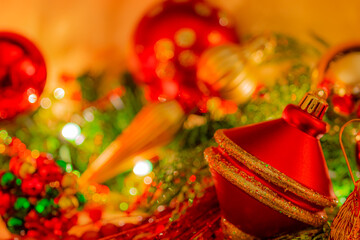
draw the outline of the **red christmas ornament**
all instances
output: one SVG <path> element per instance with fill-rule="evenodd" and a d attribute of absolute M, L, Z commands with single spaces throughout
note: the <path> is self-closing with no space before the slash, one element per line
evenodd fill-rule
<path fill-rule="evenodd" d="M 16 157 L 11 158 L 10 162 L 9 163 L 9 170 L 15 175 L 19 177 L 19 172 L 20 168 L 23 163 L 23 161 L 21 161 L 19 157 L 16 156 Z"/>
<path fill-rule="evenodd" d="M 190 102 L 182 97 L 179 93 L 187 88 L 193 89 L 196 95 L 202 95 L 197 86 L 196 67 L 199 56 L 208 48 L 230 42 L 238 42 L 238 38 L 229 18 L 220 10 L 213 7 L 202 1 L 166 1 L 153 7 L 141 20 L 135 32 L 134 39 L 134 47 L 135 59 L 133 71 L 139 82 L 146 84 L 146 93 L 148 100 L 157 101 L 162 101 L 176 99 L 187 109 L 193 110 L 198 104 L 197 99 Z"/>
<path fill-rule="evenodd" d="M 46 70 L 44 58 L 36 46 L 30 41 L 24 37 L 14 33 L 6 32 L 0 32 L 0 119 L 9 119 L 34 107 L 38 101 L 39 97 L 42 92 L 45 85 L 46 77 Z"/>
<path fill-rule="evenodd" d="M 38 214 L 34 211 L 36 210 L 30 210 L 30 211 L 25 218 L 25 221 L 28 222 L 38 222 L 39 220 L 39 215 L 36 215 Z"/>
<path fill-rule="evenodd" d="M 354 96 L 350 94 L 347 94 L 343 96 L 341 96 L 334 94 L 331 100 L 334 111 L 342 115 L 347 116 L 354 112 L 356 102 Z"/>
<path fill-rule="evenodd" d="M 24 179 L 21 185 L 21 190 L 26 194 L 30 196 L 36 196 L 40 194 L 43 190 L 44 185 L 42 181 L 40 181 L 38 177 L 34 176 Z"/>
<path fill-rule="evenodd" d="M 86 232 L 82 235 L 81 240 L 95 240 L 100 239 L 100 235 L 99 232 L 93 231 L 88 231 Z"/>
<path fill-rule="evenodd" d="M 74 235 L 70 235 L 65 237 L 64 236 L 63 240 L 78 240 L 80 239 L 76 236 Z"/>
<path fill-rule="evenodd" d="M 6 193 L 4 193 L 0 191 L 0 215 L 2 215 L 2 216 L 8 211 L 11 206 L 11 198 L 10 194 Z"/>
<path fill-rule="evenodd" d="M 328 171 L 319 141 L 320 137 L 326 132 L 327 124 L 321 120 L 328 106 L 325 100 L 318 94 L 307 93 L 298 106 L 289 105 L 285 108 L 282 118 L 266 122 L 233 129 L 216 131 L 215 138 L 220 146 L 216 148 L 208 148 L 205 152 L 214 179 L 218 197 L 223 214 L 223 230 L 226 235 L 248 238 L 255 237 L 266 238 L 283 233 L 300 230 L 310 226 L 320 226 L 326 222 L 326 213 L 322 210 L 326 207 L 337 205 L 336 197 L 333 191 Z"/>
<path fill-rule="evenodd" d="M 103 237 L 113 235 L 119 232 L 118 227 L 116 225 L 109 223 L 107 224 L 106 224 L 102 226 L 101 225 L 100 232 Z"/>
<path fill-rule="evenodd" d="M 42 239 L 46 240 L 44 239 L 49 240 L 59 240 L 61 239 L 57 236 L 53 234 L 49 234 L 47 235 Z"/>
<path fill-rule="evenodd" d="M 47 165 L 53 163 L 54 160 L 49 158 L 49 157 L 42 153 L 36 160 L 36 161 L 37 168 L 39 168 L 45 165 Z"/>
<path fill-rule="evenodd" d="M 41 235 L 39 231 L 35 230 L 29 230 L 26 235 L 27 238 L 40 239 Z"/>
<path fill-rule="evenodd" d="M 93 207 L 95 208 L 91 208 L 87 209 L 87 211 L 91 220 L 94 222 L 96 222 L 100 220 L 102 216 L 103 211 L 101 210 L 103 209 L 97 208 Z"/>
<path fill-rule="evenodd" d="M 49 164 L 41 166 L 38 170 L 39 174 L 44 181 L 47 182 L 57 181 L 61 181 L 62 177 L 63 177 L 61 168 L 53 162 Z"/>

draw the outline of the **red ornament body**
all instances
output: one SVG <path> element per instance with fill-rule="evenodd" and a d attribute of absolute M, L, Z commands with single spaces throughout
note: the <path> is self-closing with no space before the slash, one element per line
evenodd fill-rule
<path fill-rule="evenodd" d="M 216 148 L 208 148 L 205 152 L 214 180 L 223 214 L 223 229 L 226 235 L 230 235 L 235 231 L 239 235 L 260 237 L 265 238 L 288 232 L 296 231 L 311 226 L 320 226 L 326 222 L 326 215 L 323 208 L 336 205 L 337 200 L 333 191 L 326 164 L 319 141 L 320 137 L 326 132 L 327 126 L 321 119 L 327 107 L 326 101 L 312 94 L 307 94 L 301 102 L 299 106 L 289 105 L 285 108 L 282 118 L 258 124 L 226 130 L 219 130 L 214 136 L 220 146 Z"/>
<path fill-rule="evenodd" d="M 119 230 L 117 226 L 113 224 L 109 223 L 106 224 L 102 226 L 101 225 L 100 232 L 103 237 L 104 235 L 104 237 L 113 235 L 119 232 Z"/>
<path fill-rule="evenodd" d="M 177 99 L 185 110 L 189 109 L 193 110 L 201 101 L 203 93 L 199 89 L 197 85 L 196 71 L 196 67 L 199 56 L 208 48 L 226 43 L 231 43 L 238 42 L 238 38 L 229 18 L 220 10 L 210 6 L 206 2 L 195 0 L 197 1 L 166 1 L 156 6 L 145 15 L 140 22 L 134 34 L 134 67 L 133 71 L 138 81 L 146 85 L 146 91 L 147 99 L 153 101 L 161 101 Z M 181 96 L 185 96 L 190 92 L 194 100 L 190 102 Z"/>
<path fill-rule="evenodd" d="M 21 190 L 26 194 L 30 196 L 36 196 L 40 194 L 43 190 L 44 186 L 44 183 L 41 181 L 40 180 L 38 176 L 34 176 L 24 179 L 21 185 Z"/>
<path fill-rule="evenodd" d="M 49 163 L 51 164 L 42 165 L 44 166 L 39 167 L 39 174 L 44 181 L 46 182 L 50 182 L 57 181 L 61 182 L 63 175 L 62 171 L 60 167 L 54 163 Z"/>
<path fill-rule="evenodd" d="M 46 77 L 46 70 L 44 58 L 36 46 L 30 41 L 22 36 L 8 32 L 0 32 L 0 119 L 9 119 L 34 107 L 38 101 L 39 97 L 42 92 L 45 85 Z"/>
<path fill-rule="evenodd" d="M 10 194 L 6 193 L 0 191 L 0 215 L 3 216 L 8 210 L 11 206 L 11 198 Z"/>

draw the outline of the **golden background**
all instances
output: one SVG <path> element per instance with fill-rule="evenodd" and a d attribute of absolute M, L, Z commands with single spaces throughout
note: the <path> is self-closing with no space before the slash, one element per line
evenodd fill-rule
<path fill-rule="evenodd" d="M 87 69 L 102 69 L 107 68 L 113 72 L 117 72 L 126 67 L 126 59 L 129 49 L 132 33 L 136 24 L 149 7 L 159 1 L 149 0 L 51 0 L 0 0 L 0 30 L 14 31 L 23 34 L 36 42 L 45 55 L 49 70 L 48 89 L 54 87 L 58 74 L 62 72 L 78 74 Z M 211 0 L 213 4 L 228 11 L 235 18 L 235 24 L 240 35 L 255 34 L 265 31 L 275 31 L 285 33 L 303 40 L 309 40 L 311 35 L 315 34 L 332 45 L 352 39 L 360 38 L 360 1 L 353 0 L 347 1 L 323 0 L 314 1 L 308 0 L 289 1 L 285 0 L 225 0 L 221 1 Z"/>

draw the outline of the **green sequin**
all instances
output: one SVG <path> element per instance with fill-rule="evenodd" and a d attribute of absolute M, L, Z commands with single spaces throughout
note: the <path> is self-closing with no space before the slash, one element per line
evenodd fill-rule
<path fill-rule="evenodd" d="M 14 209 L 17 210 L 26 210 L 30 208 L 30 202 L 26 199 L 27 198 L 21 197 L 17 199 L 14 205 Z"/>
<path fill-rule="evenodd" d="M 10 172 L 6 172 L 1 178 L 1 185 L 4 186 L 9 186 L 7 185 L 11 184 L 11 182 L 15 180 L 15 175 Z"/>
<path fill-rule="evenodd" d="M 9 227 L 22 226 L 23 222 L 21 219 L 13 217 L 12 217 L 8 220 L 7 224 Z"/>

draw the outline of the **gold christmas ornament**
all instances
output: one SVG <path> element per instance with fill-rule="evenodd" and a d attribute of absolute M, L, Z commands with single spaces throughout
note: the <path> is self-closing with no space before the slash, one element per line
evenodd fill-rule
<path fill-rule="evenodd" d="M 284 68 L 288 68 L 290 65 L 289 63 L 294 56 L 288 56 L 285 49 L 289 48 L 289 39 L 273 34 L 263 34 L 252 39 L 242 45 L 228 44 L 211 48 L 203 53 L 199 59 L 197 73 L 199 87 L 205 92 L 206 90 L 218 92 L 220 97 L 227 100 L 231 100 L 239 104 L 246 102 L 261 84 L 267 85 L 271 84 L 284 72 Z"/>
<path fill-rule="evenodd" d="M 236 45 L 223 45 L 221 46 L 215 47 L 208 50 L 202 55 L 199 61 L 197 74 L 200 86 L 203 89 L 209 86 L 215 91 L 219 92 L 219 93 L 222 98 L 232 100 L 239 104 L 247 101 L 255 90 L 257 85 L 255 78 L 250 70 L 250 66 L 246 65 L 246 59 L 241 48 Z"/>

